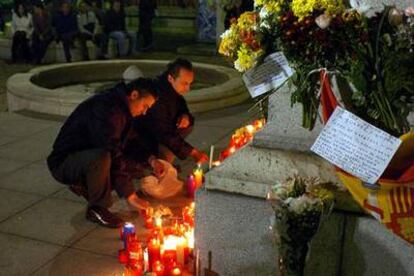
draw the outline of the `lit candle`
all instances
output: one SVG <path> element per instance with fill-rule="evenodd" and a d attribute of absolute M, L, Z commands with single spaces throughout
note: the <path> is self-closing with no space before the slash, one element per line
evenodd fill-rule
<path fill-rule="evenodd" d="M 251 135 L 254 133 L 255 129 L 256 128 L 252 125 L 247 125 L 246 128 L 247 132 Z"/>
<path fill-rule="evenodd" d="M 143 218 L 145 219 L 145 221 L 144 225 L 146 229 L 152 229 L 153 227 L 153 219 L 152 217 Z"/>
<path fill-rule="evenodd" d="M 136 237 L 134 238 L 136 239 L 132 239 L 128 242 L 128 246 L 127 250 L 129 254 L 129 264 L 134 266 L 141 265 L 141 267 L 144 259 L 143 256 L 143 250 L 141 245 Z"/>
<path fill-rule="evenodd" d="M 174 276 L 181 276 L 182 274 L 182 269 L 177 265 L 175 265 L 172 269 L 170 274 Z"/>
<path fill-rule="evenodd" d="M 201 166 L 202 165 L 198 164 L 198 168 L 194 170 L 194 173 L 193 171 L 195 181 L 196 189 L 197 189 L 202 186 L 203 180 L 203 169 L 202 171 Z"/>
<path fill-rule="evenodd" d="M 163 229 L 162 224 L 163 224 L 162 219 L 161 217 L 156 217 L 155 220 L 155 226 L 156 228 L 159 232 L 159 237 L 161 242 L 163 241 L 164 237 Z"/>
<path fill-rule="evenodd" d="M 127 276 L 142 276 L 143 274 L 143 269 L 141 265 L 137 265 L 131 266 L 132 265 L 128 265 L 125 267 L 124 274 L 122 275 Z"/>
<path fill-rule="evenodd" d="M 152 267 L 155 262 L 161 259 L 160 250 L 160 243 L 158 239 L 151 239 L 151 240 L 148 245 L 149 262 L 149 266 Z"/>
<path fill-rule="evenodd" d="M 166 236 L 165 241 L 164 239 L 163 249 L 162 247 L 163 254 L 162 258 L 165 269 L 165 271 L 170 272 L 173 266 L 173 265 L 177 260 L 177 250 L 176 252 L 177 244 L 177 237 L 175 236 Z"/>
<path fill-rule="evenodd" d="M 176 250 L 177 252 L 177 262 L 182 266 L 184 266 L 185 262 L 185 253 L 184 249 L 186 244 L 186 239 L 183 237 L 179 237 L 177 240 Z"/>
<path fill-rule="evenodd" d="M 196 183 L 193 175 L 189 175 L 187 179 L 187 196 L 190 198 L 194 198 L 195 191 L 196 187 Z"/>
<path fill-rule="evenodd" d="M 150 271 L 151 266 L 149 264 L 149 257 L 148 248 L 145 248 L 144 251 L 144 256 L 143 254 L 144 260 L 144 271 Z"/>
<path fill-rule="evenodd" d="M 234 146 L 230 148 L 229 151 L 229 155 L 233 154 L 233 152 L 234 154 L 236 150 L 236 146 L 235 148 Z"/>
<path fill-rule="evenodd" d="M 122 228 L 121 235 L 121 239 L 123 240 L 124 244 L 124 249 L 128 248 L 127 247 L 127 241 L 129 236 L 134 235 L 135 235 L 136 232 L 134 224 L 130 223 L 131 222 L 126 222 Z"/>
<path fill-rule="evenodd" d="M 188 207 L 185 207 L 183 210 L 183 221 L 191 226 L 195 225 L 194 224 L 193 211 L 194 210 Z"/>
<path fill-rule="evenodd" d="M 194 248 L 194 228 L 192 228 L 187 232 L 185 234 L 185 238 L 187 239 L 188 247 L 190 250 L 191 252 Z"/>
<path fill-rule="evenodd" d="M 160 262 L 162 261 L 158 260 L 152 265 L 152 272 L 155 273 L 156 276 L 164 276 L 164 270 L 165 272 L 164 265 Z"/>
<path fill-rule="evenodd" d="M 155 220 L 155 227 L 158 229 L 162 229 L 162 218 L 160 217 L 156 217 Z"/>
<path fill-rule="evenodd" d="M 216 161 L 214 161 L 212 165 L 214 166 L 212 167 L 216 167 L 220 165 L 222 163 L 218 160 Z"/>
<path fill-rule="evenodd" d="M 121 264 L 127 264 L 129 259 L 129 255 L 126 249 L 122 249 L 118 251 L 118 259 Z"/>

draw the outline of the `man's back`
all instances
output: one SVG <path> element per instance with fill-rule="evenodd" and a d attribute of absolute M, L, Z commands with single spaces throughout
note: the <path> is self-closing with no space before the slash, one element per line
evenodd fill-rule
<path fill-rule="evenodd" d="M 48 164 L 51 169 L 55 168 L 71 153 L 88 149 L 100 148 L 112 152 L 117 150 L 120 145 L 121 141 L 127 134 L 122 131 L 126 131 L 127 125 L 132 118 L 126 102 L 123 84 L 119 84 L 114 88 L 101 94 L 93 96 L 80 104 L 68 118 L 62 127 L 59 134 L 54 143 L 52 152 L 48 158 Z"/>

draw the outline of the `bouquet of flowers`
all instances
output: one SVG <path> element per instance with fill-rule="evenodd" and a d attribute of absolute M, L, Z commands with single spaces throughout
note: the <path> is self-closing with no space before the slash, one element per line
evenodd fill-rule
<path fill-rule="evenodd" d="M 329 189 L 331 184 L 326 183 L 322 184 L 315 178 L 302 178 L 296 175 L 283 182 L 276 184 L 269 193 L 269 197 L 276 215 L 275 228 L 275 234 L 279 257 L 279 268 L 281 275 L 303 275 L 308 248 L 308 244 L 316 233 L 322 221 L 332 211 L 334 199 L 333 193 Z"/>
<path fill-rule="evenodd" d="M 295 87 L 292 97 L 292 104 L 299 103 L 303 106 L 303 126 L 312 130 L 316 120 L 319 106 L 320 78 L 319 71 L 323 71 L 347 81 L 349 87 L 340 91 L 347 108 L 367 121 L 394 135 L 401 135 L 409 130 L 407 116 L 414 108 L 414 65 L 414 25 L 414 8 L 399 10 L 390 6 L 374 12 L 367 7 L 347 7 L 343 0 L 255 0 L 255 11 L 244 14 L 223 34 L 219 52 L 233 60 L 236 69 L 243 72 L 257 65 L 268 55 L 282 50 L 296 72 L 290 79 L 290 84 Z M 252 18 L 254 13 L 254 20 L 245 18 Z"/>
<path fill-rule="evenodd" d="M 256 65 L 259 57 L 262 55 L 262 51 L 260 41 L 260 34 L 256 28 L 259 17 L 256 12 L 244 12 L 233 25 L 221 35 L 221 43 L 218 52 L 232 59 L 235 67 L 238 71 L 243 72 Z"/>

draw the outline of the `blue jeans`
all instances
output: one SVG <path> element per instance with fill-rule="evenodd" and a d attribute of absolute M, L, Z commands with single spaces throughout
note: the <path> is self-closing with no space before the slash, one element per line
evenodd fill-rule
<path fill-rule="evenodd" d="M 112 39 L 116 40 L 116 42 L 118 50 L 118 55 L 122 57 L 122 56 L 126 56 L 132 53 L 132 52 L 135 48 L 136 40 L 136 35 L 133 34 L 128 32 L 122 31 L 112 31 L 114 32 L 110 32 L 109 37 Z M 126 40 L 128 40 L 128 47 L 126 47 Z"/>

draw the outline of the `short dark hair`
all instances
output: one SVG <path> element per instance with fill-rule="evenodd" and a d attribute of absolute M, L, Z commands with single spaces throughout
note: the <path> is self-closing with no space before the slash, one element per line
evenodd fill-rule
<path fill-rule="evenodd" d="M 166 71 L 167 75 L 170 75 L 175 78 L 178 77 L 178 76 L 180 69 L 184 69 L 189 71 L 193 71 L 193 67 L 192 64 L 189 60 L 182 58 L 178 58 L 173 61 L 169 63 L 168 63 Z"/>
<path fill-rule="evenodd" d="M 154 97 L 156 99 L 158 99 L 159 91 L 159 87 L 156 81 L 150 78 L 137 78 L 139 79 L 134 80 L 127 84 L 126 85 L 126 94 L 129 95 L 135 90 L 138 90 L 140 94 L 140 97 L 144 97 L 150 95 Z"/>

